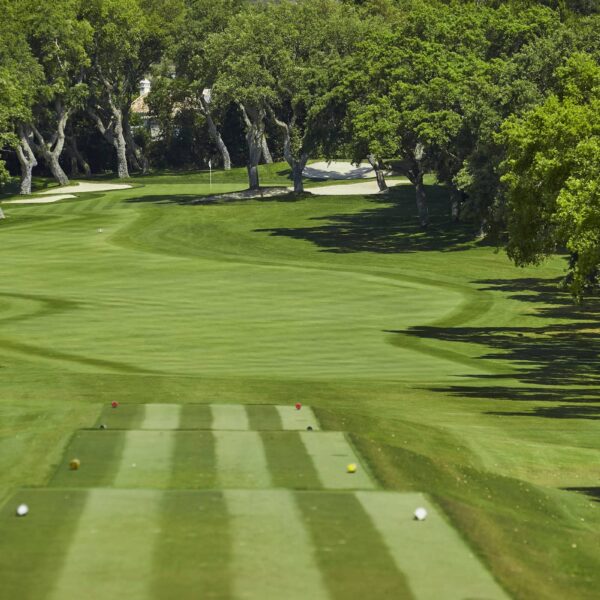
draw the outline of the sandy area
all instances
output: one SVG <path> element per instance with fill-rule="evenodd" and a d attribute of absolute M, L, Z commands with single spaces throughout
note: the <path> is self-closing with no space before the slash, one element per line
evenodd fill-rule
<path fill-rule="evenodd" d="M 25 198 L 7 201 L 3 202 L 5 204 L 46 204 L 56 202 L 67 199 L 76 198 L 76 196 L 71 194 L 62 194 L 58 195 L 47 195 L 43 197 L 39 197 Z"/>
<path fill-rule="evenodd" d="M 353 184 L 327 186 L 311 188 L 307 188 L 307 190 L 314 195 L 338 196 L 351 195 L 364 195 L 377 194 L 381 193 L 377 185 L 376 181 L 370 181 Z M 387 183 L 388 187 L 399 185 L 410 185 L 410 182 L 406 181 L 388 181 Z"/>
<path fill-rule="evenodd" d="M 133 186 L 126 184 L 119 184 L 96 182 L 83 181 L 81 182 L 72 182 L 76 185 L 53 188 L 43 192 L 39 192 L 40 195 L 48 195 L 66 192 L 82 193 L 87 192 L 100 192 L 128 189 Z"/>
<path fill-rule="evenodd" d="M 194 201 L 193 204 L 227 201 L 234 201 L 246 199 L 265 198 L 287 195 L 294 188 L 289 188 L 278 186 L 273 186 L 271 187 L 266 187 L 259 190 L 245 190 L 237 192 L 218 194 L 201 197 Z"/>
<path fill-rule="evenodd" d="M 302 174 L 309 179 L 329 180 L 341 180 L 374 178 L 375 174 L 371 166 L 367 163 L 362 163 L 358 167 L 347 161 L 333 161 L 329 162 L 323 161 L 308 164 Z"/>

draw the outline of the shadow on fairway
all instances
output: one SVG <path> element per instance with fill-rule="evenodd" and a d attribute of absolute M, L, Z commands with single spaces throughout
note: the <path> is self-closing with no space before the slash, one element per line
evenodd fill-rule
<path fill-rule="evenodd" d="M 566 419 L 600 420 L 600 297 L 590 298 L 578 305 L 574 303 L 570 295 L 559 288 L 559 280 L 521 279 L 517 280 L 486 280 L 475 282 L 482 285 L 482 290 L 508 292 L 510 299 L 537 304 L 535 316 L 545 318 L 544 325 L 537 327 L 416 327 L 394 333 L 412 336 L 425 340 L 478 344 L 485 350 L 479 360 L 509 361 L 517 372 L 512 374 L 500 373 L 469 376 L 473 381 L 468 384 L 444 388 L 440 391 L 463 397 L 516 401 L 557 402 L 556 406 L 539 406 L 512 412 L 496 412 L 488 414 Z M 502 381 L 518 379 L 521 386 L 503 385 Z"/>
<path fill-rule="evenodd" d="M 414 189 L 398 185 L 385 196 L 376 195 L 366 196 L 374 207 L 357 213 L 340 214 L 315 217 L 311 219 L 316 225 L 306 227 L 261 229 L 255 231 L 268 233 L 273 236 L 279 236 L 311 242 L 326 252 L 337 253 L 371 252 L 380 253 L 410 253 L 420 251 L 464 251 L 476 244 L 475 234 L 472 227 L 463 223 L 454 223 L 450 216 L 450 207 L 447 190 L 440 186 L 427 186 L 431 225 L 425 230 L 420 226 L 416 211 Z"/>
<path fill-rule="evenodd" d="M 566 487 L 568 488 L 561 488 L 566 491 L 570 491 L 580 493 L 585 495 L 597 502 L 600 502 L 600 487 Z"/>

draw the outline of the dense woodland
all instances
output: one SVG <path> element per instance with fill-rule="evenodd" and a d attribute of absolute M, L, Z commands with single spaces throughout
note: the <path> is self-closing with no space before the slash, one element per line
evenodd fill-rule
<path fill-rule="evenodd" d="M 559 251 L 571 256 L 568 284 L 576 297 L 591 291 L 597 283 L 600 255 L 600 0 L 477 0 L 311 0 L 259 2 L 223 0 L 0 0 L 0 186 L 18 176 L 22 194 L 30 194 L 33 175 L 46 173 L 65 185 L 71 176 L 112 171 L 122 178 L 154 168 L 207 168 L 208 161 L 223 168 L 246 165 L 250 188 L 259 188 L 259 163 L 287 160 L 296 193 L 303 193 L 302 171 L 309 157 L 345 157 L 368 161 L 375 167 L 380 188 L 385 189 L 385 172 L 390 166 L 414 184 L 420 226 L 429 226 L 425 174 L 433 174 L 448 190 L 448 210 L 456 220 L 470 221 L 485 235 L 495 234 L 518 266 L 538 262 Z M 131 106 L 139 94 L 139 82 L 147 76 L 153 87 L 145 102 L 161 134 L 152 138 Z"/>

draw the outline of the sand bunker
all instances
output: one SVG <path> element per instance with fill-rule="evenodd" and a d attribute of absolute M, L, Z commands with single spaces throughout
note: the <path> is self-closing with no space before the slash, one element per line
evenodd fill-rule
<path fill-rule="evenodd" d="M 126 184 L 120 184 L 96 182 L 81 181 L 83 182 L 73 182 L 75 185 L 53 188 L 49 190 L 38 193 L 41 195 L 47 195 L 65 192 L 83 193 L 88 192 L 99 192 L 121 190 L 130 188 L 133 186 Z"/>
<path fill-rule="evenodd" d="M 57 195 L 48 195 L 43 197 L 39 197 L 25 198 L 7 201 L 4 202 L 4 204 L 46 204 L 60 201 L 61 200 L 76 198 L 76 196 L 71 194 L 61 194 Z"/>
<path fill-rule="evenodd" d="M 377 185 L 376 181 L 369 181 L 353 184 L 337 185 L 309 188 L 306 190 L 314 195 L 333 196 L 364 195 L 377 194 L 381 194 Z M 387 183 L 388 187 L 400 185 L 410 185 L 410 182 L 406 181 L 388 181 Z"/>
<path fill-rule="evenodd" d="M 294 189 L 278 186 L 273 186 L 269 187 L 265 187 L 258 190 L 246 190 L 235 192 L 218 194 L 201 197 L 191 203 L 193 204 L 210 203 L 215 202 L 232 201 L 261 198 L 265 198 L 288 195 L 287 194 Z"/>
<path fill-rule="evenodd" d="M 333 161 L 329 162 L 323 161 L 308 164 L 302 174 L 309 179 L 330 180 L 340 180 L 359 179 L 374 178 L 375 174 L 373 169 L 369 164 L 363 163 L 357 167 L 348 161 Z"/>

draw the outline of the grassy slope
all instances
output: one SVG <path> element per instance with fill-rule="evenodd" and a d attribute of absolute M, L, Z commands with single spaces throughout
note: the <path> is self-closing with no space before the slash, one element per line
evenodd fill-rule
<path fill-rule="evenodd" d="M 298 400 L 317 407 L 324 426 L 353 432 L 354 441 L 387 487 L 431 492 L 511 593 L 523 598 L 593 598 L 600 583 L 597 504 L 585 496 L 558 488 L 597 486 L 598 414 L 598 304 L 575 307 L 557 293 L 552 281 L 562 273 L 559 260 L 538 269 L 516 270 L 501 253 L 470 243 L 470 232 L 445 222 L 442 191 L 429 189 L 437 212 L 431 232 L 418 232 L 410 189 L 394 190 L 392 199 L 343 197 L 188 206 L 189 200 L 208 192 L 207 174 L 139 178 L 140 188 L 54 205 L 4 208 L 9 218 L 0 224 L 3 275 L 0 287 L 0 499 L 14 487 L 45 484 L 75 428 L 94 425 L 104 403 L 114 398 L 127 402 L 228 402 L 289 404 Z M 243 173 L 215 174 L 213 192 L 244 188 Z M 277 164 L 264 174 L 263 183 L 283 183 Z"/>

